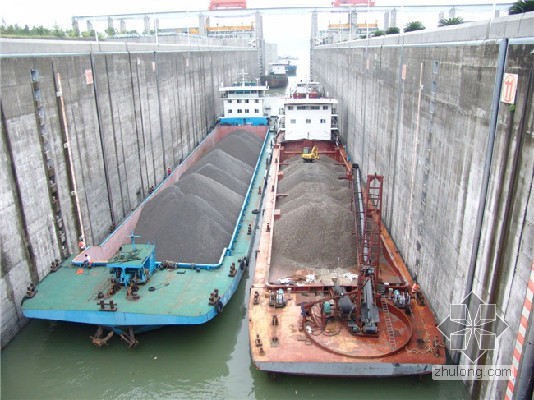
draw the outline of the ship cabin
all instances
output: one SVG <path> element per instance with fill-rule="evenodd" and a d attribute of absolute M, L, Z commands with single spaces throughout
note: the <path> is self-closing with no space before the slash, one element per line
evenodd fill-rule
<path fill-rule="evenodd" d="M 268 126 L 268 119 L 264 110 L 264 102 L 265 92 L 269 89 L 267 85 L 261 85 L 257 82 L 251 81 L 247 81 L 243 78 L 240 82 L 236 82 L 231 86 L 220 86 L 219 91 L 223 100 L 223 106 L 224 116 L 220 118 L 220 124 L 225 125 L 240 126 L 244 125 L 259 126 Z"/>
<path fill-rule="evenodd" d="M 269 74 L 272 75 L 286 75 L 287 70 L 286 67 L 287 67 L 287 63 L 279 62 L 277 63 L 270 63 L 269 66 Z"/>
<path fill-rule="evenodd" d="M 338 133 L 338 124 L 337 105 L 338 101 L 334 99 L 322 97 L 322 93 L 318 88 L 318 84 L 313 83 L 306 86 L 298 86 L 293 95 L 285 100 L 280 130 L 284 133 L 284 140 L 288 141 L 305 139 L 310 140 L 336 140 Z"/>

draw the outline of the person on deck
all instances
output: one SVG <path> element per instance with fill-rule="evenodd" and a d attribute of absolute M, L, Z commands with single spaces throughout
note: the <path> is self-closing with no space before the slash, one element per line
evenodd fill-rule
<path fill-rule="evenodd" d="M 91 269 L 91 259 L 89 255 L 90 254 L 85 253 L 84 257 L 83 266 L 85 268 Z"/>

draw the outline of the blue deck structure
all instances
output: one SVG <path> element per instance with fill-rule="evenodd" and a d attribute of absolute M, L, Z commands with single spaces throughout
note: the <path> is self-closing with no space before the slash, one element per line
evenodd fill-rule
<path fill-rule="evenodd" d="M 222 117 L 219 121 L 221 125 L 238 126 L 248 125 L 253 126 L 265 126 L 269 125 L 268 117 L 247 117 L 243 118 L 237 117 Z"/>

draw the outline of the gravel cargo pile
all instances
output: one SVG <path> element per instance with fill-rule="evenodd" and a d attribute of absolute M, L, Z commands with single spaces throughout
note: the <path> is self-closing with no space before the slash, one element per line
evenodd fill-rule
<path fill-rule="evenodd" d="M 283 168 L 284 176 L 278 186 L 278 192 L 289 195 L 279 198 L 277 205 L 281 212 L 281 216 L 274 226 L 273 244 L 270 275 L 271 282 L 300 273 L 305 269 L 309 273 L 316 269 L 330 269 L 355 267 L 356 261 L 356 251 L 353 214 L 350 209 L 352 195 L 346 180 L 340 180 L 336 177 L 343 175 L 343 168 L 330 158 L 325 156 L 312 163 L 305 163 L 297 156 L 288 160 L 288 165 Z"/>
<path fill-rule="evenodd" d="M 228 245 L 251 178 L 262 143 L 261 139 L 245 131 L 240 130 L 232 133 L 220 141 L 215 148 L 205 155 L 172 186 L 166 189 L 145 205 L 136 228 L 136 234 L 141 236 L 139 243 L 156 243 L 156 259 L 200 263 L 217 263 L 224 247 Z"/>

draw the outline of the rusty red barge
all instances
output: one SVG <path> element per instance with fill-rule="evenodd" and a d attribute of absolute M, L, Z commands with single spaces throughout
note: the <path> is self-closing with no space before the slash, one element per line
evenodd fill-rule
<path fill-rule="evenodd" d="M 430 374 L 433 365 L 445 364 L 444 342 L 437 329 L 434 316 L 417 282 L 412 278 L 393 241 L 381 221 L 383 176 L 369 175 L 363 191 L 358 166 L 351 162 L 338 138 L 335 100 L 302 94 L 302 86 L 301 93 L 286 100 L 279 133 L 273 150 L 259 243 L 248 311 L 250 344 L 253 363 L 259 370 L 276 373 L 341 376 L 384 376 Z"/>

